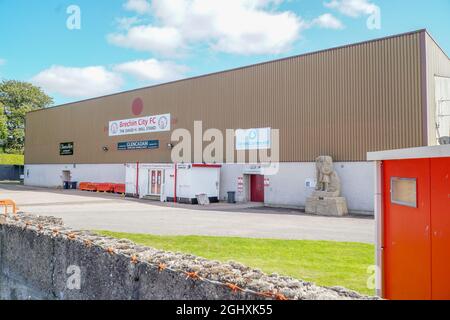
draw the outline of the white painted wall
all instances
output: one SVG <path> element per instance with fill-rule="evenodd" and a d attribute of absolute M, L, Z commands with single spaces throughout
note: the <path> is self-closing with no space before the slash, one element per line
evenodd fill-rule
<path fill-rule="evenodd" d="M 188 166 L 190 168 L 179 168 L 177 174 L 177 197 L 184 198 L 194 198 L 199 194 L 204 193 L 211 197 L 218 197 L 220 185 L 220 168 L 196 168 Z M 174 197 L 174 166 L 170 164 L 139 164 L 139 194 L 141 198 L 150 194 L 149 186 L 150 174 L 152 169 L 162 170 L 163 177 L 161 199 L 163 202 L 168 197 Z M 126 164 L 126 194 L 136 194 L 136 164 Z"/>
<path fill-rule="evenodd" d="M 52 165 L 25 165 L 24 173 L 25 177 L 24 184 L 30 186 L 36 186 L 53 188 L 62 186 L 63 182 L 63 171 L 71 171 L 71 181 L 83 182 L 112 183 L 125 183 L 125 164 L 79 164 L 75 165 L 71 164 L 65 165 Z"/>
<path fill-rule="evenodd" d="M 315 179 L 315 163 L 281 163 L 277 175 L 267 176 L 271 184 L 265 188 L 265 204 L 274 205 L 301 207 L 305 207 L 306 199 L 315 189 L 305 187 L 305 179 Z M 349 210 L 353 212 L 374 212 L 373 196 L 374 190 L 374 162 L 343 162 L 334 164 L 336 170 L 341 179 L 343 196 L 347 199 Z M 222 169 L 221 174 L 221 181 L 220 198 L 224 201 L 227 197 L 227 191 L 233 191 L 237 192 L 237 200 L 242 201 L 241 197 L 248 197 L 248 190 L 244 190 L 243 194 L 238 193 L 238 178 L 243 176 L 245 165 L 239 164 L 225 164 Z"/>
<path fill-rule="evenodd" d="M 375 162 L 345 162 L 343 163 L 336 163 L 335 168 L 341 180 L 342 190 L 343 197 L 346 197 L 348 205 L 350 211 L 365 211 L 374 212 L 374 200 L 373 196 L 374 192 L 374 186 L 375 176 L 374 174 Z"/>
<path fill-rule="evenodd" d="M 238 193 L 238 177 L 243 177 L 243 171 L 244 165 L 240 164 L 224 164 L 222 167 L 221 174 L 220 183 L 221 181 L 220 190 L 220 199 L 224 201 L 227 200 L 227 192 L 232 191 L 236 192 L 236 201 L 241 202 L 245 202 L 249 200 L 246 194 Z"/>
<path fill-rule="evenodd" d="M 435 92 L 436 106 L 436 121 L 439 128 L 438 131 L 438 137 L 450 137 L 450 77 L 435 77 L 435 86 L 436 94 Z"/>
<path fill-rule="evenodd" d="M 208 197 L 219 197 L 220 179 L 220 168 L 191 168 L 187 169 L 178 169 L 177 174 L 177 197 L 190 199 L 195 198 L 199 194 L 207 194 Z M 167 190 L 166 195 L 170 197 L 174 197 L 174 190 Z"/>
<path fill-rule="evenodd" d="M 163 174 L 162 195 L 162 200 L 166 199 L 165 198 L 165 190 L 173 187 L 167 185 L 168 181 L 170 184 L 170 175 L 173 174 L 173 165 L 169 164 L 139 164 L 139 184 L 138 188 L 139 194 L 141 198 L 150 194 L 150 175 L 152 169 L 156 169 L 161 170 Z M 137 164 L 125 164 L 126 172 L 124 173 L 125 177 L 126 193 L 129 194 L 136 194 L 136 180 L 137 176 L 136 171 Z"/>
<path fill-rule="evenodd" d="M 438 121 L 437 117 L 438 111 L 438 106 L 437 102 L 439 99 L 445 97 L 439 97 L 436 95 L 442 92 L 443 88 L 436 88 L 447 84 L 441 83 L 441 80 L 436 78 L 436 76 L 443 78 L 450 78 L 450 61 L 445 53 L 437 44 L 432 37 L 427 34 L 426 37 L 427 68 L 427 74 L 426 78 L 427 84 L 427 102 L 428 108 L 427 112 L 428 124 L 428 143 L 430 146 L 437 145 L 437 135 L 436 124 Z M 441 119 L 441 121 L 450 121 L 449 117 L 445 117 L 448 119 Z M 445 134 L 444 127 L 441 134 Z"/>
<path fill-rule="evenodd" d="M 281 163 L 279 169 L 279 171 L 277 175 L 265 177 L 270 180 L 270 186 L 265 188 L 265 201 L 269 204 L 281 204 L 305 207 L 306 199 L 314 190 L 313 188 L 305 188 L 305 179 L 315 179 L 315 163 Z M 279 190 L 283 190 L 283 192 L 279 192 Z"/>
<path fill-rule="evenodd" d="M 135 168 L 126 172 L 125 165 L 120 164 L 104 165 L 54 165 L 25 165 L 25 184 L 32 186 L 55 187 L 62 186 L 62 172 L 70 169 L 72 176 L 72 181 L 78 181 L 122 183 L 126 183 L 126 193 L 135 193 L 136 179 L 135 164 L 128 165 Z M 277 206 L 283 206 L 304 207 L 308 196 L 312 193 L 314 189 L 305 187 L 305 179 L 315 179 L 315 163 L 281 163 L 277 175 L 266 176 L 271 184 L 265 188 L 265 199 L 267 204 Z M 373 196 L 374 192 L 374 162 L 343 162 L 334 164 L 335 168 L 341 179 L 343 196 L 347 199 L 349 210 L 353 212 L 374 212 Z M 227 191 L 235 191 L 237 201 L 249 201 L 249 182 L 244 178 L 244 193 L 238 193 L 238 177 L 243 177 L 246 165 L 240 164 L 223 164 L 220 175 L 220 200 L 227 200 Z M 139 184 L 140 194 L 144 195 L 148 193 L 148 171 L 150 167 L 160 167 L 165 169 L 167 183 L 168 177 L 174 170 L 167 164 L 149 164 L 140 166 Z"/>

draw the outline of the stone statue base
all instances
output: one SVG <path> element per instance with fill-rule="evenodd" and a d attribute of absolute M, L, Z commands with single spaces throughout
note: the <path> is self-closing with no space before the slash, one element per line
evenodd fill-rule
<path fill-rule="evenodd" d="M 339 197 L 335 196 L 335 193 L 332 193 L 320 191 L 315 191 L 312 196 L 307 198 L 306 205 L 306 213 L 311 214 L 327 216 L 333 216 L 340 217 L 348 215 L 348 211 L 346 199 L 343 197 Z"/>

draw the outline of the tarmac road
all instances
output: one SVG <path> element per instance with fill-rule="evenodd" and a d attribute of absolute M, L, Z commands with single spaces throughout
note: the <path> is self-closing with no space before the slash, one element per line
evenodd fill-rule
<path fill-rule="evenodd" d="M 299 211 L 284 209 L 263 208 L 256 204 L 233 205 L 225 204 L 216 204 L 204 207 L 178 204 L 168 204 L 127 198 L 123 198 L 117 195 L 84 192 L 76 190 L 58 190 L 30 187 L 14 184 L 0 184 L 0 199 L 14 199 L 18 204 L 20 211 L 33 214 L 53 216 L 63 218 L 66 225 L 79 230 L 103 230 L 160 235 L 200 235 L 301 240 L 323 240 L 374 243 L 375 225 L 374 219 L 362 217 L 349 217 L 341 218 L 312 216 L 303 214 Z"/>

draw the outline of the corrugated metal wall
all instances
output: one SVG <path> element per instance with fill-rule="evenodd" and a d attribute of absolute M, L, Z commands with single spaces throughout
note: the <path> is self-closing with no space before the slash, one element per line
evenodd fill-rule
<path fill-rule="evenodd" d="M 141 96 L 145 105 L 143 115 L 172 114 L 174 128 L 193 128 L 193 120 L 204 120 L 204 128 L 230 129 L 268 127 L 280 130 L 280 144 L 281 162 L 302 162 L 313 161 L 318 155 L 325 154 L 333 156 L 336 161 L 365 161 L 366 152 L 423 145 L 422 134 L 422 125 L 420 32 L 399 36 L 291 58 L 201 77 L 86 101 L 47 110 L 30 113 L 27 117 L 26 160 L 27 164 L 50 163 L 119 163 L 139 161 L 148 162 L 170 162 L 170 151 L 165 146 L 170 140 L 170 133 L 160 133 L 109 138 L 107 129 L 109 121 L 132 118 L 131 107 L 133 99 Z M 160 139 L 162 147 L 158 150 L 125 152 L 116 150 L 118 141 L 135 141 L 144 139 Z M 59 143 L 75 141 L 75 156 L 59 157 Z M 102 146 L 109 146 L 110 152 L 103 152 Z"/>
<path fill-rule="evenodd" d="M 436 43 L 430 35 L 426 34 L 425 36 L 427 57 L 427 97 L 428 111 L 427 115 L 428 121 L 428 137 L 429 139 L 428 144 L 433 145 L 437 144 L 436 118 L 437 114 L 436 91 L 436 83 L 435 76 L 450 78 L 450 60 L 442 50 Z M 450 121 L 450 118 L 444 119 Z"/>

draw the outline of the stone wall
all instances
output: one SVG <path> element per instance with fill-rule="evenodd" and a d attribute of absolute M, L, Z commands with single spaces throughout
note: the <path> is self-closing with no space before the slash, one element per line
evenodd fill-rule
<path fill-rule="evenodd" d="M 256 299 L 366 299 L 356 293 L 340 288 L 322 288 L 306 282 L 276 275 L 268 275 L 240 264 L 231 262 L 226 264 L 207 260 L 189 255 L 167 252 L 136 245 L 127 240 L 120 240 L 99 236 L 88 232 L 71 230 L 65 227 L 60 219 L 19 214 L 16 216 L 0 217 L 0 299 L 54 299 L 59 300 L 84 299 L 118 299 L 122 300 L 135 299 L 180 299 L 184 300 L 213 299 L 235 300 Z"/>

